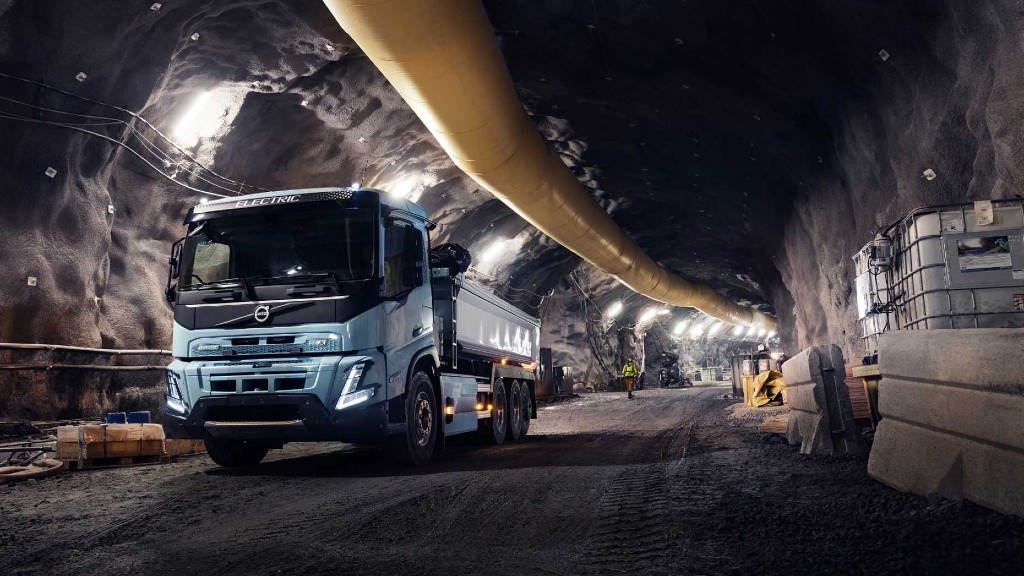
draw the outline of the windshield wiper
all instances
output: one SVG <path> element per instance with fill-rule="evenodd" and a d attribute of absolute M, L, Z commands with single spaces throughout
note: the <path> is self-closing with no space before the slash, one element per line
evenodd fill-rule
<path fill-rule="evenodd" d="M 328 271 L 328 272 L 297 274 L 272 276 L 264 277 L 259 279 L 265 281 L 275 281 L 286 280 L 290 282 L 303 282 L 323 280 L 331 280 L 337 294 L 344 294 L 341 284 L 342 280 L 340 280 L 336 273 Z"/>
<path fill-rule="evenodd" d="M 233 283 L 241 284 L 246 290 L 248 296 L 250 291 L 250 286 L 245 278 L 228 278 L 226 279 L 217 280 L 206 282 L 202 281 L 184 286 L 180 289 L 192 289 L 190 288 L 201 289 L 210 288 L 226 284 Z"/>

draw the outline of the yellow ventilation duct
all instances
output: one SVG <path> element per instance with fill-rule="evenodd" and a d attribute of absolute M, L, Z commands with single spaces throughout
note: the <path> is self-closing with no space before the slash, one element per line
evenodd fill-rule
<path fill-rule="evenodd" d="M 550 145 L 540 136 L 522 107 L 500 52 L 485 11 L 479 0 L 324 0 L 336 19 L 381 71 L 462 170 L 545 234 L 638 293 L 671 305 L 694 307 L 725 322 L 775 329 L 775 320 L 759 312 L 728 301 L 708 286 L 688 281 L 662 268 L 627 237 L 602 208 L 590 198 Z"/>

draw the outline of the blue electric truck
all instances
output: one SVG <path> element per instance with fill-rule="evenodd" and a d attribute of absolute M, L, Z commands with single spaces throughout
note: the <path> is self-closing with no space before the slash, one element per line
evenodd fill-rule
<path fill-rule="evenodd" d="M 540 321 L 464 277 L 470 261 L 469 252 L 452 243 L 430 248 L 429 235 L 435 225 L 418 204 L 369 188 L 320 188 L 263 193 L 218 200 L 193 207 L 186 217 L 187 234 L 172 246 L 166 296 L 174 309 L 173 361 L 167 368 L 163 419 L 168 437 L 204 439 L 210 457 L 220 466 L 248 466 L 260 462 L 270 450 L 295 441 L 334 441 L 383 445 L 399 459 L 418 466 L 427 462 L 448 436 L 471 433 L 497 444 L 524 436 L 535 413 Z"/>

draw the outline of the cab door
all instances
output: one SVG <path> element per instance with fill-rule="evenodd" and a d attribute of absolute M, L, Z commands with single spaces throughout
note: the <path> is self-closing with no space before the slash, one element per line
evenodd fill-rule
<path fill-rule="evenodd" d="M 430 287 L 427 280 L 428 270 L 425 236 L 426 232 L 422 225 L 400 218 L 389 218 L 386 223 L 383 236 L 383 283 L 385 350 L 388 360 L 388 396 L 392 398 L 404 392 L 408 369 L 414 355 L 432 343 L 433 320 Z"/>

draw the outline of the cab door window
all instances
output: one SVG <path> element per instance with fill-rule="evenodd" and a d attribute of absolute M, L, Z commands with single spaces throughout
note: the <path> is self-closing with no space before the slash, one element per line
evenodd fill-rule
<path fill-rule="evenodd" d="M 422 268 L 424 260 L 424 254 L 421 232 L 408 222 L 401 220 L 392 220 L 385 229 L 384 250 L 384 297 L 393 297 L 401 294 L 422 282 Z"/>

